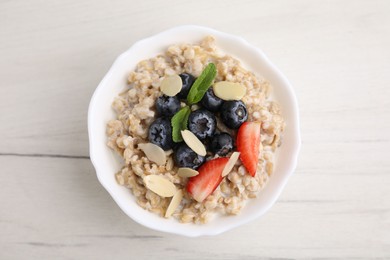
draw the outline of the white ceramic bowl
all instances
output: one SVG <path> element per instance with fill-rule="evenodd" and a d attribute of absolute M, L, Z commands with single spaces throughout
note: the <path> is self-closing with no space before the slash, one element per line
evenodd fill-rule
<path fill-rule="evenodd" d="M 263 215 L 275 202 L 296 166 L 300 143 L 298 108 L 296 98 L 291 86 L 285 77 L 269 60 L 262 51 L 246 42 L 242 38 L 204 27 L 194 26 L 180 26 L 160 33 L 154 36 L 138 41 L 128 50 L 118 57 L 95 91 L 91 100 L 88 113 L 88 127 L 90 147 L 90 156 L 100 182 L 124 212 L 135 221 L 151 229 L 193 237 L 204 235 L 215 235 L 239 226 Z M 123 161 L 106 146 L 106 122 L 116 117 L 111 107 L 115 96 L 127 87 L 126 80 L 129 72 L 135 69 L 137 62 L 152 57 L 163 52 L 169 45 L 181 43 L 195 43 L 208 35 L 212 35 L 216 38 L 218 47 L 227 53 L 241 60 L 244 66 L 256 74 L 264 76 L 273 86 L 273 96 L 282 106 L 282 112 L 287 124 L 284 134 L 283 143 L 278 152 L 274 172 L 267 185 L 260 193 L 257 199 L 250 199 L 239 215 L 235 216 L 220 217 L 204 225 L 188 224 L 182 224 L 173 219 L 165 219 L 143 209 L 135 203 L 135 199 L 128 189 L 117 184 L 114 175 L 121 168 Z"/>

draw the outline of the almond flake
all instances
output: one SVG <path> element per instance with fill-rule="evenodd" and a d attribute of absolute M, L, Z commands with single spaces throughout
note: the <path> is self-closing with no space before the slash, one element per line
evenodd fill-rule
<path fill-rule="evenodd" d="M 174 96 L 181 91 L 182 87 L 182 80 L 180 76 L 175 74 L 173 75 L 167 76 L 162 80 L 160 88 L 163 93 L 168 96 Z"/>
<path fill-rule="evenodd" d="M 157 175 L 148 175 L 143 178 L 143 180 L 147 188 L 152 191 L 158 195 L 162 197 L 170 197 L 174 196 L 177 190 L 174 184 L 165 178 L 161 176 Z"/>
<path fill-rule="evenodd" d="M 177 174 L 179 175 L 177 176 L 184 177 L 191 177 L 195 176 L 199 174 L 199 172 L 190 168 L 182 167 L 184 168 L 179 168 Z"/>
<path fill-rule="evenodd" d="M 165 217 L 168 218 L 172 215 L 180 204 L 181 200 L 182 202 L 183 194 L 183 190 L 178 190 L 172 198 L 170 203 L 166 211 Z"/>
<path fill-rule="evenodd" d="M 240 84 L 238 83 L 231 82 L 225 81 L 221 81 L 216 83 L 213 85 L 213 90 L 216 96 L 224 100 L 240 100 L 244 96 L 246 92 L 246 88 Z"/>
<path fill-rule="evenodd" d="M 159 165 L 164 165 L 166 162 L 166 154 L 162 148 L 154 144 L 150 143 L 142 143 L 138 144 L 138 146 L 145 154 L 146 156 L 149 160 L 154 162 Z"/>
<path fill-rule="evenodd" d="M 181 132 L 183 139 L 188 146 L 196 153 L 199 155 L 204 156 L 206 155 L 206 151 L 205 147 L 201 141 L 190 131 L 188 130 L 183 130 L 185 131 L 181 131 Z"/>
<path fill-rule="evenodd" d="M 222 172 L 222 177 L 224 177 L 229 174 L 237 161 L 239 157 L 240 153 L 241 152 L 234 152 L 229 159 Z"/>

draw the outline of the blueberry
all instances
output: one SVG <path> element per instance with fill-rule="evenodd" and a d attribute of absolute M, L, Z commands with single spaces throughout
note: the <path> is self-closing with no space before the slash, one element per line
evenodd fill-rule
<path fill-rule="evenodd" d="M 211 87 L 210 87 L 202 98 L 201 103 L 204 107 L 210 111 L 211 111 L 215 112 L 219 110 L 223 103 L 223 102 L 224 101 L 216 96 L 215 95 Z"/>
<path fill-rule="evenodd" d="M 207 137 L 211 137 L 215 132 L 216 128 L 216 119 L 214 115 L 214 114 L 205 109 L 200 109 L 190 113 L 188 121 L 188 127 L 191 132 L 200 139 L 203 140 L 207 138 Z"/>
<path fill-rule="evenodd" d="M 165 151 L 173 148 L 174 144 L 173 140 L 172 139 L 172 129 L 170 119 L 166 118 L 158 118 L 150 125 L 148 134 L 148 138 L 150 142 L 159 146 Z"/>
<path fill-rule="evenodd" d="M 224 156 L 228 154 L 233 148 L 233 140 L 231 136 L 227 133 L 223 133 L 225 132 L 218 134 L 214 135 L 213 139 L 211 140 L 210 147 L 211 152 L 212 152 L 221 156 Z"/>
<path fill-rule="evenodd" d="M 174 115 L 176 112 L 180 110 L 180 101 L 178 97 L 174 96 L 174 97 L 163 95 L 159 97 L 156 102 L 156 106 L 157 114 L 161 116 L 165 116 L 169 117 Z"/>
<path fill-rule="evenodd" d="M 174 154 L 174 158 L 175 164 L 179 167 L 186 167 L 194 169 L 196 169 L 205 161 L 205 157 L 201 156 L 196 153 L 184 143 L 181 143 L 178 147 Z"/>
<path fill-rule="evenodd" d="M 195 80 L 195 77 L 190 74 L 186 73 L 183 73 L 179 75 L 181 77 L 182 81 L 182 87 L 181 91 L 177 94 L 178 97 L 182 99 L 186 99 L 191 87 L 193 84 Z"/>
<path fill-rule="evenodd" d="M 225 101 L 222 106 L 221 109 L 221 118 L 224 124 L 228 127 L 232 129 L 238 129 L 241 125 L 241 124 L 247 120 L 248 116 L 247 110 L 245 104 L 241 101 Z"/>

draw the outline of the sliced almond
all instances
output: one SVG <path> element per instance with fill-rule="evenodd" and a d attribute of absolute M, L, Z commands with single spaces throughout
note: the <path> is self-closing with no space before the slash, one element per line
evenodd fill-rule
<path fill-rule="evenodd" d="M 213 85 L 213 90 L 216 96 L 224 100 L 240 100 L 244 96 L 246 92 L 246 88 L 242 85 L 238 83 L 231 82 L 225 81 L 221 81 L 216 83 Z"/>
<path fill-rule="evenodd" d="M 177 176 L 184 177 L 193 177 L 199 174 L 199 172 L 190 168 L 182 167 L 184 168 L 179 168 L 177 174 L 179 175 Z"/>
<path fill-rule="evenodd" d="M 181 132 L 183 139 L 188 146 L 195 152 L 199 155 L 204 156 L 206 155 L 206 150 L 204 145 L 203 144 L 191 131 L 187 130 L 186 130 L 181 131 Z"/>
<path fill-rule="evenodd" d="M 162 197 L 170 197 L 174 196 L 177 190 L 174 184 L 165 178 L 161 176 L 157 175 L 148 175 L 143 178 L 143 180 L 147 188 L 152 191 L 158 195 Z"/>
<path fill-rule="evenodd" d="M 168 207 L 166 212 L 165 217 L 168 218 L 172 215 L 180 204 L 181 200 L 182 202 L 183 194 L 183 190 L 178 190 L 172 198 L 170 203 Z"/>
<path fill-rule="evenodd" d="M 163 93 L 168 96 L 174 96 L 181 91 L 182 87 L 182 80 L 180 76 L 175 74 L 173 75 L 167 76 L 162 80 L 160 88 Z"/>
<path fill-rule="evenodd" d="M 154 162 L 159 165 L 164 165 L 166 162 L 166 154 L 162 148 L 154 144 L 150 143 L 142 143 L 138 144 L 138 146 L 145 154 L 146 156 L 149 160 Z"/>
<path fill-rule="evenodd" d="M 233 153 L 229 159 L 222 172 L 222 177 L 224 177 L 230 173 L 238 159 L 240 154 L 240 152 L 233 152 Z"/>

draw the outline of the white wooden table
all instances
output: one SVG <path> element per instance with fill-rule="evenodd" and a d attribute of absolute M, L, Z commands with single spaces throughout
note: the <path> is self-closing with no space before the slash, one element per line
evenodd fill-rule
<path fill-rule="evenodd" d="M 182 1 L 178 0 L 152 1 L 85 1 L 1 0 L 0 6 L 0 259 L 300 259 L 390 259 L 390 1 L 358 1 L 258 1 L 254 0 L 232 1 Z M 191 239 L 149 230 L 130 220 L 117 206 L 98 182 L 88 156 L 87 107 L 93 91 L 116 57 L 138 40 L 168 28 L 182 24 L 199 24 L 242 36 L 255 45 L 263 49 L 292 82 L 299 99 L 303 143 L 298 168 L 275 206 L 263 218 L 219 236 Z"/>

